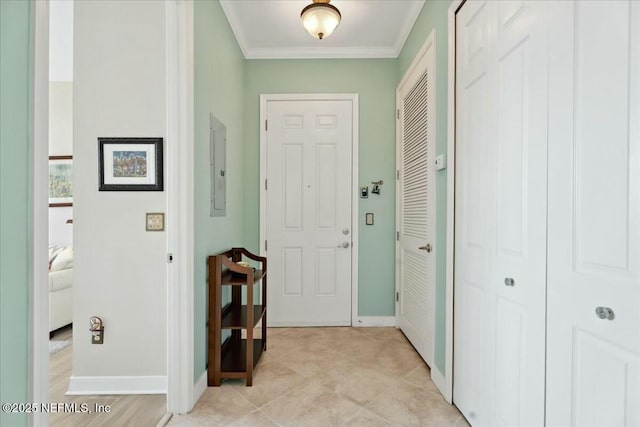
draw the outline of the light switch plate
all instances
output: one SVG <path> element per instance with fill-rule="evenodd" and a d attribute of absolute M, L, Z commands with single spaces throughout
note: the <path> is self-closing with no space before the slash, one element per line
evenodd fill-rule
<path fill-rule="evenodd" d="M 372 213 L 366 213 L 366 225 L 373 225 L 374 223 L 374 214 Z"/>
<path fill-rule="evenodd" d="M 164 231 L 164 213 L 146 213 L 146 231 Z"/>

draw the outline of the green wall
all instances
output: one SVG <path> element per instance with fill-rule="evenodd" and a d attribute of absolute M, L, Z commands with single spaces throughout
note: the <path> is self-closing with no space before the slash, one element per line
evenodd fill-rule
<path fill-rule="evenodd" d="M 245 127 L 243 120 L 244 78 L 245 60 L 218 1 L 195 1 L 194 6 L 195 40 L 195 78 L 194 82 L 195 96 L 195 167 L 194 171 L 195 185 L 195 259 L 194 320 L 195 324 L 194 357 L 194 382 L 205 372 L 206 361 L 206 330 L 208 294 L 207 289 L 207 256 L 235 246 L 243 246 L 243 189 L 244 185 L 243 162 L 243 134 Z M 227 127 L 227 192 L 227 209 L 225 217 L 210 217 L 209 118 L 211 112 Z"/>
<path fill-rule="evenodd" d="M 447 153 L 447 121 L 448 49 L 448 10 L 451 0 L 433 0 L 426 2 L 398 58 L 399 76 L 397 83 L 401 80 L 419 50 L 433 29 L 435 29 L 436 47 L 436 152 L 440 154 Z M 436 291 L 435 346 L 434 363 L 443 374 L 445 370 L 445 306 L 446 284 L 446 216 L 447 178 L 447 169 L 436 172 Z"/>
<path fill-rule="evenodd" d="M 397 59 L 387 59 L 319 60 L 248 60 L 245 77 L 245 218 L 245 241 L 250 249 L 257 251 L 259 246 L 259 94 L 292 93 L 359 93 L 359 184 L 371 186 L 371 181 L 384 180 L 381 195 L 359 200 L 359 299 L 358 304 L 360 316 L 394 316 L 395 270 L 395 90 L 397 82 Z M 365 226 L 365 212 L 373 212 L 375 216 L 375 226 Z"/>
<path fill-rule="evenodd" d="M 0 402 L 28 402 L 29 319 L 28 308 L 28 287 L 31 263 L 28 243 L 31 239 L 30 208 L 31 144 L 30 87 L 31 68 L 30 55 L 30 2 L 1 0 L 0 5 L 0 106 L 0 236 L 0 348 Z M 0 411 L 0 426 L 28 425 L 26 414 L 7 414 Z"/>

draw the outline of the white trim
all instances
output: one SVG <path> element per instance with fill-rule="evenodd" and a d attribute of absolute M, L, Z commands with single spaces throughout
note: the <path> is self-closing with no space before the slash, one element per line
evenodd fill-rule
<path fill-rule="evenodd" d="M 425 56 L 429 51 L 430 47 L 435 44 L 435 28 L 429 34 L 425 40 L 423 44 L 416 54 L 411 64 L 408 68 L 400 82 L 397 87 L 396 94 L 398 94 L 400 89 L 406 85 L 409 84 L 410 80 L 418 80 L 416 79 L 423 74 L 421 72 L 418 76 L 416 73 L 422 62 Z"/>
<path fill-rule="evenodd" d="M 411 11 L 407 14 L 407 18 L 405 22 L 401 28 L 398 37 L 394 46 L 395 54 L 394 58 L 399 56 L 413 28 L 418 17 L 421 12 L 425 2 L 421 1 L 422 2 L 415 2 L 411 5 L 412 7 Z"/>
<path fill-rule="evenodd" d="M 351 284 L 352 290 L 351 301 L 352 305 L 351 314 L 351 325 L 355 324 L 357 320 L 358 306 L 358 271 L 359 237 L 358 229 L 359 219 L 359 94 L 260 94 L 260 101 L 260 230 L 260 237 L 259 246 L 261 255 L 266 256 L 264 249 L 264 243 L 266 236 L 266 198 L 267 194 L 264 187 L 267 167 L 266 158 L 266 151 L 267 133 L 264 125 L 267 115 L 267 101 L 288 100 L 347 100 L 352 102 L 352 204 L 351 208 L 352 264 Z M 269 326 L 278 326 L 272 322 L 269 322 Z"/>
<path fill-rule="evenodd" d="M 248 48 L 244 34 L 241 30 L 242 26 L 240 25 L 240 21 L 238 17 L 234 12 L 235 9 L 232 7 L 228 7 L 227 4 L 232 2 L 228 0 L 220 0 L 219 3 L 224 13 L 233 33 L 238 44 L 245 58 L 249 59 L 247 55 Z"/>
<path fill-rule="evenodd" d="M 29 243 L 30 256 L 29 299 L 29 337 L 30 341 L 29 362 L 29 398 L 31 402 L 41 403 L 49 402 L 49 354 L 48 349 L 49 333 L 49 293 L 47 265 L 48 261 L 48 167 L 49 75 L 49 2 L 32 1 L 31 6 L 31 29 L 32 33 L 31 44 L 32 90 L 30 103 L 32 126 L 30 133 L 32 147 L 30 165 L 32 177 L 32 193 L 30 219 L 32 232 Z M 29 420 L 30 424 L 38 426 L 48 425 L 48 414 L 38 412 L 31 415 Z"/>
<path fill-rule="evenodd" d="M 167 412 L 156 425 L 156 427 L 163 427 L 167 425 L 173 416 L 173 414 L 168 412 Z"/>
<path fill-rule="evenodd" d="M 164 389 L 167 393 L 167 412 L 183 414 L 188 412 L 194 407 L 194 319 L 193 315 L 194 297 L 194 253 L 194 226 L 192 221 L 194 210 L 194 180 L 193 173 L 194 151 L 194 84 L 193 80 L 194 60 L 194 43 L 193 0 L 165 0 L 166 18 L 166 87 L 167 109 L 166 115 L 167 183 L 167 251 L 173 255 L 173 262 L 167 264 L 167 373 Z"/>
<path fill-rule="evenodd" d="M 84 377 L 70 376 L 68 391 L 64 394 L 69 395 L 107 395 L 138 394 L 163 394 L 167 393 L 167 376 L 110 376 L 106 377 L 92 376 L 82 376 Z"/>
<path fill-rule="evenodd" d="M 293 323 L 287 322 L 277 322 L 269 321 L 268 328 L 279 328 L 302 327 L 338 327 L 351 326 L 351 321 L 335 322 L 297 322 Z"/>
<path fill-rule="evenodd" d="M 453 403 L 453 341 L 454 327 L 453 323 L 454 313 L 453 291 L 454 287 L 454 234 L 455 208 L 454 204 L 455 198 L 455 52 L 456 41 L 455 34 L 455 15 L 464 0 L 453 0 L 448 10 L 448 63 L 447 132 L 447 166 L 446 245 L 446 270 L 445 323 L 445 372 L 443 381 L 437 381 L 432 369 L 432 379 L 448 403 Z"/>
<path fill-rule="evenodd" d="M 396 327 L 396 316 L 358 316 L 356 322 L 352 325 L 355 327 Z"/>
<path fill-rule="evenodd" d="M 194 405 L 199 400 L 206 390 L 208 386 L 208 370 L 205 370 L 193 387 Z"/>

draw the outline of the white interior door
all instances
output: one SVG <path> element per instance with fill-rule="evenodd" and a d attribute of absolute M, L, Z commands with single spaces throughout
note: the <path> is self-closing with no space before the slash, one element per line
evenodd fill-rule
<path fill-rule="evenodd" d="M 456 18 L 456 169 L 455 230 L 454 401 L 471 424 L 497 426 L 540 425 L 544 424 L 546 236 L 547 94 L 548 47 L 545 2 L 523 1 L 480 1 L 464 3 Z"/>
<path fill-rule="evenodd" d="M 434 348 L 435 296 L 435 169 L 434 165 L 435 141 L 434 119 L 435 115 L 435 46 L 432 41 L 416 67 L 399 85 L 397 97 L 399 135 L 398 160 L 398 188 L 397 195 L 398 217 L 397 225 L 399 232 L 396 250 L 398 259 L 397 287 L 398 291 L 398 325 L 428 365 L 432 365 Z"/>
<path fill-rule="evenodd" d="M 555 17 L 553 59 L 550 77 L 551 108 L 549 165 L 548 344 L 547 418 L 548 426 L 640 426 L 640 2 L 634 1 L 559 2 L 551 13 Z M 610 317 L 605 308 L 611 309 Z"/>
<path fill-rule="evenodd" d="M 351 259 L 352 243 L 351 202 L 353 101 L 349 100 L 269 100 L 267 104 L 267 139 L 266 226 L 267 254 L 269 261 L 269 285 L 268 290 L 269 324 L 277 326 L 351 325 Z"/>

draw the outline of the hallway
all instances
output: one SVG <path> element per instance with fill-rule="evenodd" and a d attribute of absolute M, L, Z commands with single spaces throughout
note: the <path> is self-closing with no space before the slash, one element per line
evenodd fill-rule
<path fill-rule="evenodd" d="M 173 417 L 168 426 L 232 426 L 400 426 L 464 426 L 468 425 L 456 408 L 448 404 L 437 391 L 430 378 L 429 369 L 400 331 L 394 328 L 273 328 L 269 329 L 267 348 L 255 372 L 253 387 L 245 387 L 243 380 L 224 380 L 222 387 L 209 387 L 189 415 Z"/>

